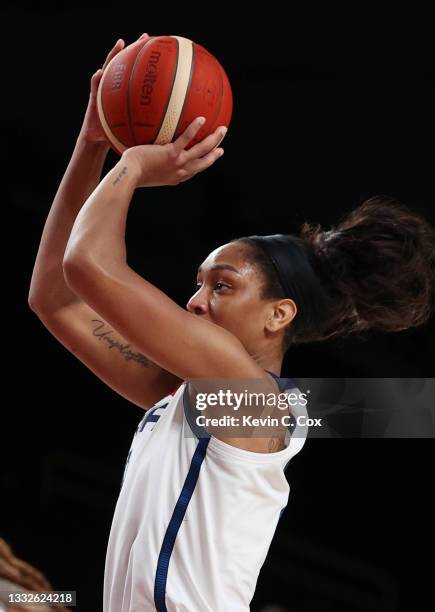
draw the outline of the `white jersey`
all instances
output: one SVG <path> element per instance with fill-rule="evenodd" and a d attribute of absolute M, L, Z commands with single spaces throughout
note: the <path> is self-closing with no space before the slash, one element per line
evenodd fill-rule
<path fill-rule="evenodd" d="M 133 438 L 115 511 L 108 544 L 104 581 L 104 612 L 247 612 L 254 592 L 259 572 L 265 559 L 282 512 L 287 504 L 290 489 L 284 471 L 290 459 L 300 451 L 307 436 L 307 425 L 294 422 L 292 432 L 287 432 L 285 449 L 274 453 L 258 453 L 240 449 L 213 437 L 193 436 L 194 426 L 190 427 L 188 383 L 184 382 L 176 391 L 159 401 L 142 419 Z M 308 416 L 305 407 L 299 405 L 292 409 L 293 416 Z M 280 386 L 281 391 L 295 389 L 294 384 Z"/>

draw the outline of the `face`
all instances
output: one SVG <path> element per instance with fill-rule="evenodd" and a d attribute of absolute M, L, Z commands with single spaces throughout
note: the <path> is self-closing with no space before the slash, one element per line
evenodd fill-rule
<path fill-rule="evenodd" d="M 261 299 L 261 291 L 263 280 L 255 265 L 250 262 L 248 247 L 240 242 L 223 245 L 215 250 L 202 262 L 197 275 L 197 290 L 187 304 L 187 310 L 229 330 L 239 339 L 252 356 L 260 350 L 265 340 L 265 327 L 273 309 L 273 302 Z"/>

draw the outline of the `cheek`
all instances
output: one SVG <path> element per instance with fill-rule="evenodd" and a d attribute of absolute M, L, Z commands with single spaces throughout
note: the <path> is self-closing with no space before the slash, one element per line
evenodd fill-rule
<path fill-rule="evenodd" d="M 214 320 L 224 326 L 237 335 L 251 333 L 255 333 L 255 329 L 262 327 L 262 320 L 263 312 L 259 305 L 252 300 L 222 300 L 217 299 L 211 304 L 213 313 Z"/>

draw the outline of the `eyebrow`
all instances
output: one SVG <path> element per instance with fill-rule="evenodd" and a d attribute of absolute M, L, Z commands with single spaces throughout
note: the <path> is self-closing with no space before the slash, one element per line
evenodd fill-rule
<path fill-rule="evenodd" d="M 228 264 L 217 264 L 210 268 L 210 271 L 219 270 L 229 270 L 234 272 L 240 276 L 240 272 L 234 267 Z M 201 266 L 200 265 L 197 272 L 198 274 L 202 272 Z"/>

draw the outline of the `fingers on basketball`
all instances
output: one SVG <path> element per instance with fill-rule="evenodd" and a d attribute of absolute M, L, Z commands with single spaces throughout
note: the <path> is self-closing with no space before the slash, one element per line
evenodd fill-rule
<path fill-rule="evenodd" d="M 177 151 L 180 152 L 185 149 L 190 142 L 191 142 L 202 127 L 204 125 L 205 121 L 203 117 L 197 117 L 178 138 L 174 143 L 174 146 Z"/>
<path fill-rule="evenodd" d="M 201 158 L 210 152 L 216 149 L 223 139 L 226 133 L 227 129 L 225 126 L 221 126 L 214 132 L 208 136 L 191 148 L 188 152 L 187 159 L 190 160 L 197 158 Z"/>
<path fill-rule="evenodd" d="M 103 70 L 105 69 L 112 58 L 124 48 L 125 44 L 124 40 L 122 39 L 118 39 L 114 46 L 109 52 L 107 55 L 106 59 L 103 66 Z"/>

